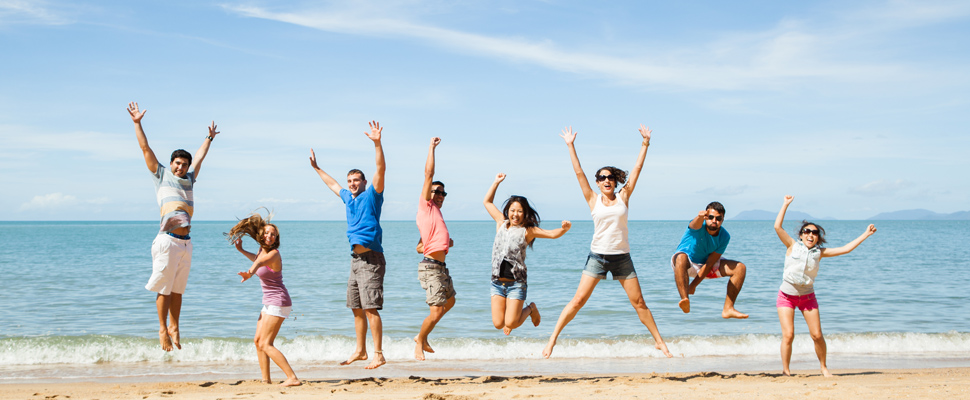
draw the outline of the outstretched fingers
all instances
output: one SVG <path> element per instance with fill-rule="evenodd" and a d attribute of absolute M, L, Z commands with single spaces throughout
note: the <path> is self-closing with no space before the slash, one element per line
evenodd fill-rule
<path fill-rule="evenodd" d="M 370 128 L 370 132 L 365 132 L 365 135 L 373 141 L 377 141 L 381 139 L 382 129 L 378 121 L 374 120 L 368 123 Z"/>
<path fill-rule="evenodd" d="M 560 135 L 565 141 L 567 145 L 573 143 L 575 139 L 578 134 L 578 130 L 577 132 L 573 132 L 571 126 L 567 127 L 562 130 L 562 134 Z"/>
<path fill-rule="evenodd" d="M 649 141 L 651 137 L 652 130 L 648 127 L 647 127 L 642 124 L 640 124 L 639 132 L 645 140 Z"/>

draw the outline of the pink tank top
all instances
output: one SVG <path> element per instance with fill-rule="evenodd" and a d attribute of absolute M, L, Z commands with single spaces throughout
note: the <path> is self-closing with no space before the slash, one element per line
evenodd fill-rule
<path fill-rule="evenodd" d="M 439 251 L 443 251 L 447 254 L 449 247 L 450 238 L 448 230 L 440 210 L 431 200 L 424 200 L 423 198 L 419 200 L 419 204 L 416 221 L 424 247 L 424 254 L 427 255 Z"/>
<path fill-rule="evenodd" d="M 278 272 L 274 271 L 268 266 L 261 266 L 257 269 L 256 274 L 260 279 L 263 295 L 263 299 L 262 303 L 265 305 L 279 306 L 281 307 L 292 306 L 292 302 L 287 290 L 282 281 L 282 271 Z"/>

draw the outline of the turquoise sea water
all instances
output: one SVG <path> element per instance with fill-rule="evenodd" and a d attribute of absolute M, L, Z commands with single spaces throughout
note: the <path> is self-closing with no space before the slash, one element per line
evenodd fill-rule
<path fill-rule="evenodd" d="M 430 338 L 437 351 L 426 363 L 411 362 L 412 338 L 428 310 L 416 275 L 418 231 L 412 221 L 383 222 L 387 266 L 383 319 L 388 366 L 374 373 L 332 366 L 353 350 L 353 319 L 344 302 L 350 255 L 343 222 L 279 221 L 285 280 L 294 304 L 292 317 L 283 324 L 278 343 L 298 372 L 339 377 L 406 375 L 419 371 L 437 376 L 480 372 L 584 372 L 584 368 L 622 372 L 728 369 L 778 370 L 779 327 L 774 302 L 780 281 L 785 248 L 776 237 L 769 221 L 725 221 L 733 239 L 724 256 L 748 264 L 748 276 L 736 307 L 752 316 L 744 321 L 720 319 L 726 280 L 705 280 L 692 298 L 692 312 L 684 315 L 676 305 L 678 298 L 669 261 L 688 221 L 634 221 L 630 223 L 632 255 L 646 300 L 671 351 L 682 358 L 663 360 L 616 281 L 602 281 L 583 310 L 564 330 L 551 362 L 539 356 L 561 310 L 574 294 L 592 237 L 592 223 L 580 221 L 562 239 L 538 241 L 528 255 L 530 301 L 536 301 L 544 319 L 540 327 L 523 326 L 507 337 L 491 326 L 488 289 L 493 222 L 448 222 L 455 245 L 447 259 L 458 293 L 456 306 L 439 324 Z M 251 340 L 262 299 L 257 281 L 240 284 L 236 273 L 250 265 L 222 236 L 233 222 L 196 222 L 193 226 L 193 265 L 181 317 L 183 350 L 167 353 L 158 349 L 154 294 L 143 289 L 151 270 L 150 247 L 157 230 L 156 222 L 0 222 L 0 270 L 7 279 L 0 294 L 0 382 L 57 379 L 179 379 L 211 374 L 217 377 L 245 377 L 257 370 Z M 849 255 L 823 259 L 816 288 L 830 354 L 830 368 L 970 365 L 970 273 L 970 250 L 951 239 L 970 236 L 970 221 L 879 221 L 878 232 Z M 839 246 L 860 235 L 867 221 L 825 221 L 830 246 Z M 803 320 L 796 316 L 795 368 L 814 369 L 817 364 Z"/>

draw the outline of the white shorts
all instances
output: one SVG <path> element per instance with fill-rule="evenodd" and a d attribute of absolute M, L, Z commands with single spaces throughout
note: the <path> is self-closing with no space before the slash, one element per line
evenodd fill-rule
<path fill-rule="evenodd" d="M 284 319 L 288 317 L 292 310 L 292 306 L 284 306 L 264 305 L 260 313 L 264 313 L 268 315 L 284 318 Z"/>
<path fill-rule="evenodd" d="M 169 295 L 173 293 L 181 294 L 185 291 L 191 266 L 192 244 L 190 240 L 175 238 L 161 231 L 152 242 L 152 273 L 145 289 L 164 295 Z"/>
<path fill-rule="evenodd" d="M 692 278 L 696 277 L 703 268 L 705 263 L 694 263 L 688 256 L 688 261 L 691 267 L 692 268 L 688 268 L 688 276 Z M 720 259 L 713 265 L 711 270 L 705 278 L 711 279 L 723 277 L 720 272 L 720 264 L 722 259 Z M 676 271 L 675 259 L 678 254 L 687 254 L 682 252 L 679 252 L 674 254 L 671 258 L 671 267 Z"/>

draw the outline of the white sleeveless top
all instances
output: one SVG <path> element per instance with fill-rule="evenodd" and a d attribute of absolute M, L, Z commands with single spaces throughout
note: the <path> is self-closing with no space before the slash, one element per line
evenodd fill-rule
<path fill-rule="evenodd" d="M 800 240 L 796 239 L 791 248 L 790 254 L 786 256 L 784 263 L 783 281 L 780 290 L 784 293 L 794 296 L 806 295 L 814 292 L 813 285 L 819 269 L 819 263 L 821 256 L 821 248 L 817 245 L 810 249 L 805 246 Z"/>
<path fill-rule="evenodd" d="M 594 223 L 594 233 L 591 245 L 592 253 L 612 255 L 630 253 L 628 238 L 628 206 L 618 197 L 614 206 L 607 206 L 603 204 L 603 194 L 596 193 L 595 204 L 591 211 L 591 215 Z"/>

